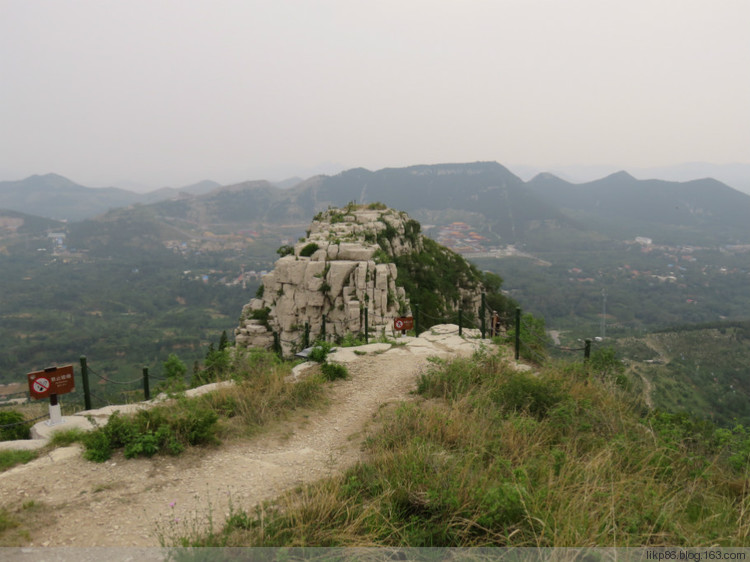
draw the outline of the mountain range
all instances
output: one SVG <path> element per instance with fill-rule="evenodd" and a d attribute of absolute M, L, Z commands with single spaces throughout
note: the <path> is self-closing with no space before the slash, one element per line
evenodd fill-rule
<path fill-rule="evenodd" d="M 639 180 L 623 171 L 592 182 L 575 184 L 545 172 L 526 182 L 495 161 L 458 164 L 423 165 L 370 171 L 358 167 L 333 176 L 318 175 L 285 189 L 266 181 L 250 181 L 224 187 L 208 181 L 181 189 L 166 188 L 143 195 L 116 188 L 87 188 L 58 175 L 33 176 L 22 181 L 0 182 L 0 208 L 57 219 L 80 220 L 103 214 L 109 210 L 141 204 L 151 207 L 156 217 L 185 221 L 206 228 L 213 224 L 236 225 L 259 223 L 274 225 L 306 224 L 317 211 L 355 201 L 359 203 L 379 202 L 407 212 L 424 224 L 446 224 L 462 220 L 491 234 L 499 244 L 543 244 L 546 239 L 566 233 L 575 238 L 594 233 L 617 239 L 646 236 L 666 242 L 728 244 L 750 243 L 750 196 L 710 178 L 679 183 L 660 180 Z"/>
<path fill-rule="evenodd" d="M 138 193 L 115 187 L 91 188 L 76 183 L 58 174 L 51 173 L 43 175 L 34 175 L 22 180 L 0 182 L 0 208 L 12 210 L 59 220 L 81 220 L 101 214 L 113 208 L 124 207 L 139 203 L 147 204 L 185 194 L 194 195 L 205 193 L 219 186 L 216 182 L 206 180 L 181 188 L 163 188 L 147 193 Z"/>

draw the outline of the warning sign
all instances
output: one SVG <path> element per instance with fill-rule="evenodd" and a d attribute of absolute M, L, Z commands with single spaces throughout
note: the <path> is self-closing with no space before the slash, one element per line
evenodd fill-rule
<path fill-rule="evenodd" d="M 48 378 L 40 377 L 33 381 L 32 387 L 34 392 L 38 394 L 46 394 L 50 387 L 50 382 Z"/>
<path fill-rule="evenodd" d="M 394 330 L 404 331 L 413 330 L 413 317 L 399 317 L 394 320 Z"/>
<path fill-rule="evenodd" d="M 54 394 L 65 394 L 74 390 L 74 373 L 72 365 L 60 367 L 53 367 L 40 371 L 27 374 L 31 399 L 42 399 Z"/>

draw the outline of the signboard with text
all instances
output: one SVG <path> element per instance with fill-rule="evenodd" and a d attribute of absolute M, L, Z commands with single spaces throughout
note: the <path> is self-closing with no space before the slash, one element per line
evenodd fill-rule
<path fill-rule="evenodd" d="M 413 317 L 399 317 L 394 320 L 394 330 L 405 331 L 412 330 L 414 325 L 413 321 Z"/>
<path fill-rule="evenodd" d="M 72 365 L 60 367 L 51 367 L 42 371 L 27 373 L 30 395 L 31 399 L 41 399 L 46 398 L 52 395 L 66 394 L 74 390 L 74 373 Z"/>

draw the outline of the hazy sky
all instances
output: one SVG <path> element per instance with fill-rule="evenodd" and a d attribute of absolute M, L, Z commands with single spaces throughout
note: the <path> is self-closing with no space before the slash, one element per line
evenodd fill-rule
<path fill-rule="evenodd" d="M 35 173 L 57 172 L 85 185 L 108 185 L 131 181 L 154 187 L 184 185 L 207 177 L 223 183 L 262 178 L 273 179 L 362 166 L 371 169 L 428 163 L 494 160 L 506 165 L 612 164 L 621 168 L 657 166 L 692 161 L 723 163 L 750 161 L 750 0 L 374 0 L 234 0 L 0 0 L 0 180 L 20 179 Z"/>

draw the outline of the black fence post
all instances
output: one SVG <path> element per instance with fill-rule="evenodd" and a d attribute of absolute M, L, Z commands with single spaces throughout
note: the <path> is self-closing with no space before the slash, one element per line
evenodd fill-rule
<path fill-rule="evenodd" d="M 480 312 L 481 320 L 481 336 L 484 340 L 486 333 L 486 293 L 482 291 L 481 296 L 481 308 Z"/>
<path fill-rule="evenodd" d="M 87 361 L 86 356 L 81 356 L 80 359 L 81 369 L 81 373 L 83 385 L 84 395 L 84 410 L 92 410 L 91 401 L 91 396 L 89 384 L 88 373 Z"/>
<path fill-rule="evenodd" d="M 280 337 L 278 333 L 274 331 L 273 334 L 273 343 L 274 351 L 280 356 L 281 356 L 282 350 L 281 351 Z"/>
<path fill-rule="evenodd" d="M 324 313 L 322 316 L 321 335 L 321 337 L 322 341 L 326 342 L 326 316 Z"/>
<path fill-rule="evenodd" d="M 414 305 L 414 327 L 415 335 L 419 337 L 419 307 L 416 305 Z"/>
<path fill-rule="evenodd" d="M 364 331 L 365 339 L 365 343 L 368 344 L 369 342 L 369 312 L 368 307 L 364 307 L 364 323 L 365 327 Z"/>
<path fill-rule="evenodd" d="M 521 328 L 521 308 L 517 306 L 515 316 L 515 360 L 518 361 L 520 356 L 520 346 L 521 340 L 520 336 Z"/>
<path fill-rule="evenodd" d="M 304 335 L 304 347 L 305 349 L 309 347 L 310 345 L 309 341 L 310 327 L 309 322 L 305 322 Z"/>
<path fill-rule="evenodd" d="M 462 335 L 463 314 L 462 309 L 459 305 L 458 312 L 458 318 L 459 332 L 459 336 L 463 336 Z"/>
<path fill-rule="evenodd" d="M 584 355 L 584 362 L 586 362 L 590 359 L 591 349 L 591 342 L 590 338 L 585 340 Z"/>
<path fill-rule="evenodd" d="M 143 375 L 144 398 L 146 401 L 150 399 L 149 370 L 148 367 L 143 367 L 142 371 Z"/>

